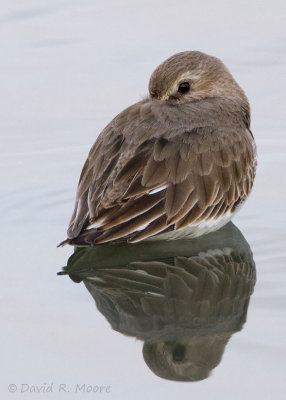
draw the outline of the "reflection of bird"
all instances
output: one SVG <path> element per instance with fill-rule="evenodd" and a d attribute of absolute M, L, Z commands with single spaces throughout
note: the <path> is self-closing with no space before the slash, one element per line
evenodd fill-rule
<path fill-rule="evenodd" d="M 173 341 L 167 341 L 147 342 L 144 344 L 143 351 L 144 360 L 153 372 L 160 377 L 171 380 L 182 381 L 197 381 L 205 379 L 209 376 L 210 371 L 216 367 L 220 363 L 225 347 L 233 332 L 206 335 L 185 337 L 179 338 Z"/>
<path fill-rule="evenodd" d="M 217 229 L 229 221 L 234 212 L 250 193 L 255 173 L 255 145 L 250 129 L 250 111 L 247 97 L 220 60 L 196 51 L 178 53 L 164 62 L 152 74 L 149 85 L 150 96 L 123 111 L 104 129 L 91 149 L 81 174 L 77 194 L 75 208 L 68 231 L 68 240 L 62 243 L 83 245 L 121 240 L 135 242 L 159 235 L 159 239 L 175 239 L 198 236 Z"/>
<path fill-rule="evenodd" d="M 167 379 L 183 381 L 194 381 L 206 378 L 212 369 L 219 364 L 226 345 L 231 335 L 241 329 L 245 321 L 249 301 L 255 282 L 255 267 L 250 248 L 240 232 L 230 223 L 219 230 L 196 239 L 171 242 L 138 243 L 133 245 L 121 244 L 78 249 L 70 258 L 64 272 L 69 274 L 76 281 L 83 280 L 87 288 L 95 300 L 97 307 L 110 323 L 112 328 L 124 334 L 134 336 L 144 341 L 143 354 L 146 363 L 156 375 Z M 112 247 L 114 251 L 110 254 Z"/>

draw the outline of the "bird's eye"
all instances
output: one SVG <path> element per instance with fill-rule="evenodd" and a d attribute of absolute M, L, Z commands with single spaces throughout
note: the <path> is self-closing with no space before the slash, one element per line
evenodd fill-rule
<path fill-rule="evenodd" d="M 189 92 L 190 88 L 190 84 L 187 82 L 183 82 L 179 85 L 178 90 L 178 92 L 182 94 L 184 94 L 188 92 Z"/>
<path fill-rule="evenodd" d="M 178 362 L 183 361 L 184 357 L 185 357 L 185 353 L 186 349 L 184 345 L 178 344 L 174 349 L 172 353 L 172 357 L 174 361 Z"/>

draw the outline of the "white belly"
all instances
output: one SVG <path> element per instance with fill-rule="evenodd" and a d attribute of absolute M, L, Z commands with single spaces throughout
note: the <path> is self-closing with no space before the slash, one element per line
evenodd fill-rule
<path fill-rule="evenodd" d="M 217 219 L 214 218 L 196 223 L 191 224 L 186 227 L 176 230 L 156 235 L 144 240 L 149 240 L 153 241 L 160 240 L 170 240 L 189 239 L 193 238 L 215 231 L 219 229 L 230 221 L 234 214 L 229 211 Z"/>

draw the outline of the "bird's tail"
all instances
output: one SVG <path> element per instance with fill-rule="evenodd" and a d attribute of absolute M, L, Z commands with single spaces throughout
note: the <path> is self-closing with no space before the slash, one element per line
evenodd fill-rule
<path fill-rule="evenodd" d="M 91 229 L 82 231 L 81 234 L 74 238 L 68 238 L 60 243 L 57 247 L 61 247 L 66 245 L 67 244 L 75 246 L 90 246 L 94 245 L 97 238 L 102 235 L 103 232 L 99 232 L 95 227 L 95 229 Z"/>

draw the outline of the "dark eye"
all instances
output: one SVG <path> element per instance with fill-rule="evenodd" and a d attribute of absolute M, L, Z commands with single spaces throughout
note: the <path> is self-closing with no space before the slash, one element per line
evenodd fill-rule
<path fill-rule="evenodd" d="M 179 85 L 178 90 L 178 92 L 182 94 L 184 94 L 188 92 L 189 92 L 190 88 L 190 84 L 187 82 L 183 82 Z"/>
<path fill-rule="evenodd" d="M 184 345 L 178 344 L 174 349 L 172 355 L 173 360 L 177 362 L 183 361 L 183 360 L 185 356 L 185 350 L 186 350 Z"/>

